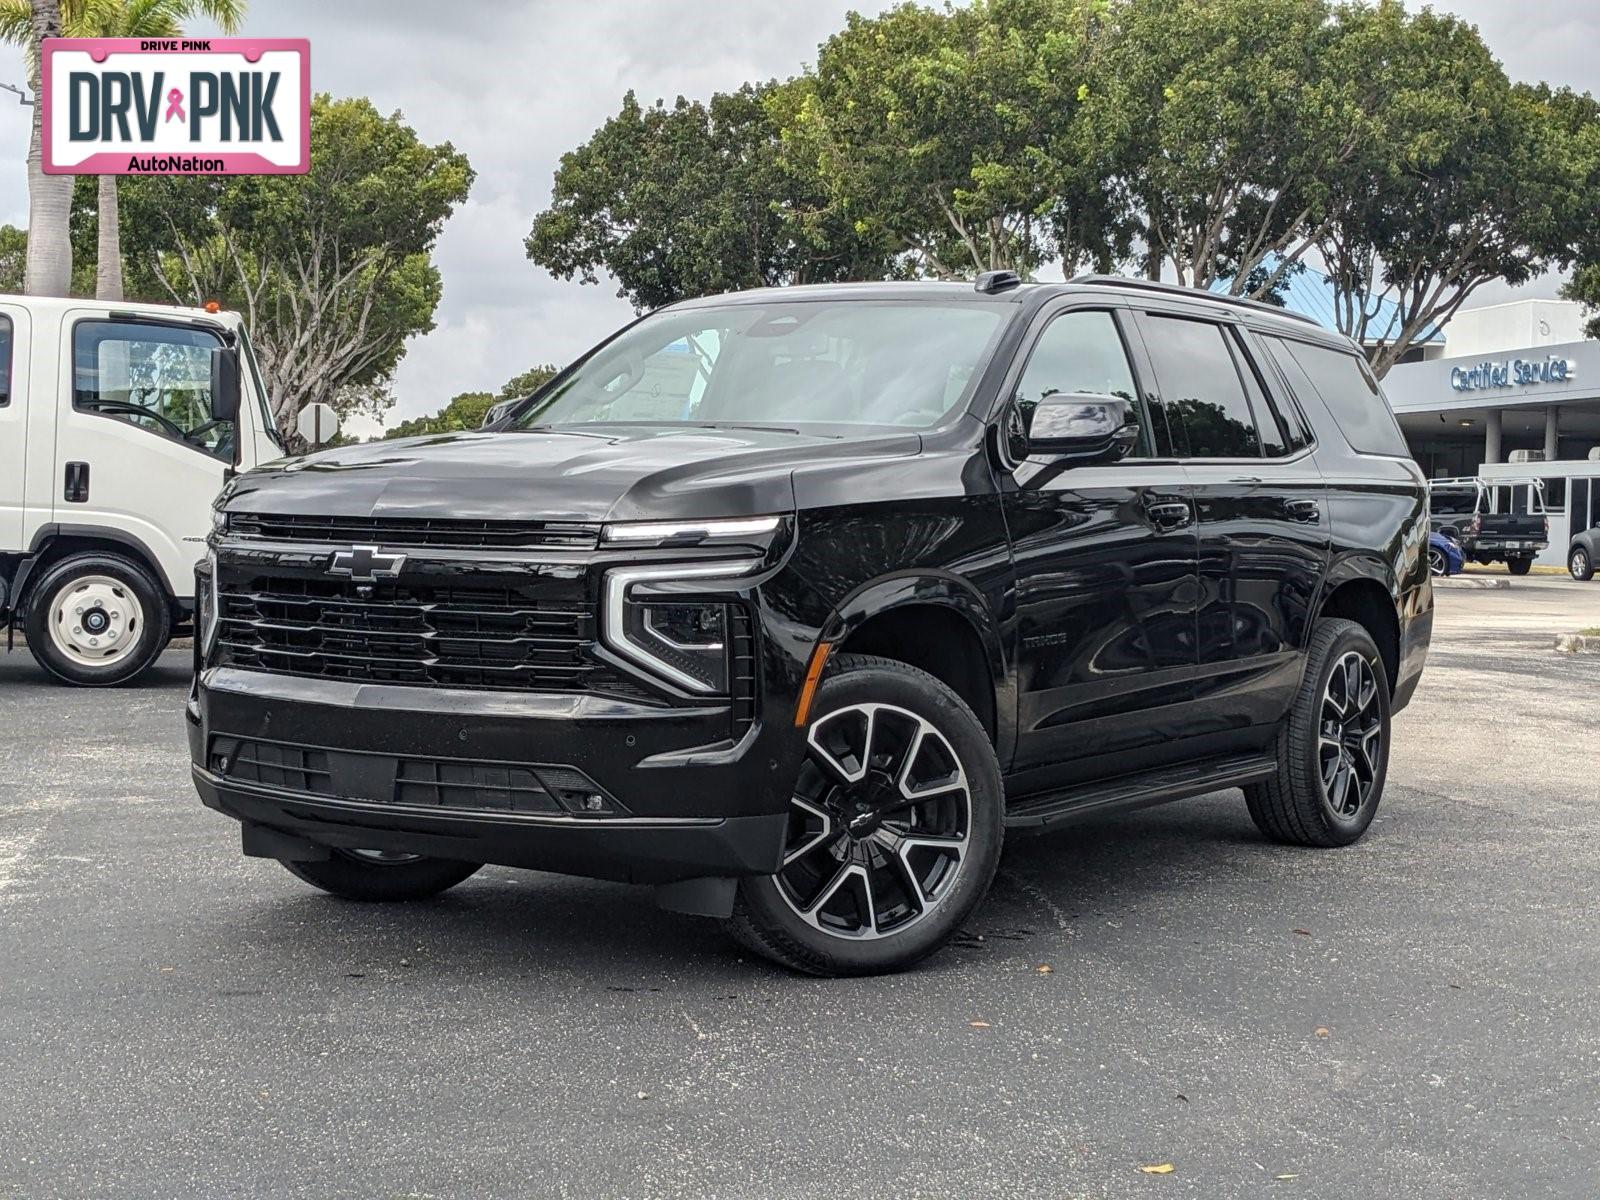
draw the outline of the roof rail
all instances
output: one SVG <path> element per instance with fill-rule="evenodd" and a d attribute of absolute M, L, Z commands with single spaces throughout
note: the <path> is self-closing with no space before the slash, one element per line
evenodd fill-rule
<path fill-rule="evenodd" d="M 1085 284 L 1116 287 L 1196 298 L 1263 312 L 1313 325 L 1318 328 L 1323 328 L 1314 318 L 1279 306 L 1260 301 L 1168 283 L 1113 275 L 1091 273 L 1076 276 L 1066 281 L 1072 284 Z"/>

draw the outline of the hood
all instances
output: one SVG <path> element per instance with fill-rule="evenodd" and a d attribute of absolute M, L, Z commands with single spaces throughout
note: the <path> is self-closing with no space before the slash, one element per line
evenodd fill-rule
<path fill-rule="evenodd" d="M 531 519 L 591 522 L 638 519 L 697 519 L 794 511 L 793 469 L 824 458 L 894 458 L 916 454 L 922 445 L 917 434 L 897 433 L 841 439 L 772 429 L 608 426 L 601 428 L 445 434 L 343 447 L 264 465 L 235 478 L 226 506 L 232 511 L 360 517 Z"/>

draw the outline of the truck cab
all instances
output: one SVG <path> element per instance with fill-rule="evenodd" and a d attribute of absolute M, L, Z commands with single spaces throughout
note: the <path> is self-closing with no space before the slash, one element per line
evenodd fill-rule
<path fill-rule="evenodd" d="M 194 611 L 194 567 L 212 526 L 211 503 L 229 475 L 281 456 L 283 450 L 248 336 L 237 313 L 146 304 L 0 295 L 0 615 L 10 647 L 20 627 L 35 658 L 51 675 L 68 684 L 99 686 L 126 683 L 148 667 Z"/>

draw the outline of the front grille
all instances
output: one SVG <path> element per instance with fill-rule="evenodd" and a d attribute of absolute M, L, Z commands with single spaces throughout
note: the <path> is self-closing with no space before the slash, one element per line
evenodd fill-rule
<path fill-rule="evenodd" d="M 218 664 L 328 679 L 478 689 L 608 693 L 636 700 L 650 697 L 638 684 L 585 653 L 595 637 L 593 612 L 587 605 L 530 600 L 508 587 L 411 586 L 388 581 L 368 584 L 342 579 L 262 578 L 223 582 L 219 598 Z"/>
<path fill-rule="evenodd" d="M 327 752 L 321 749 L 289 744 L 251 740 L 213 748 L 212 764 L 218 771 L 236 779 L 293 791 L 330 796 L 334 794 Z"/>
<path fill-rule="evenodd" d="M 385 517 L 353 517 L 236 512 L 228 515 L 228 531 L 235 536 L 290 542 L 381 544 L 386 547 L 495 548 L 534 549 L 595 549 L 599 544 L 598 524 L 549 521 L 518 521 Z"/>

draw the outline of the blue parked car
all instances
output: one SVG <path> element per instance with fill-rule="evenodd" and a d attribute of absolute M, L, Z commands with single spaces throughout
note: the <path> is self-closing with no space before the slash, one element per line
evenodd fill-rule
<path fill-rule="evenodd" d="M 1439 532 L 1431 532 L 1429 540 L 1428 560 L 1431 574 L 1435 576 L 1446 576 L 1458 574 L 1463 570 L 1465 556 L 1461 545 L 1454 540 Z"/>

